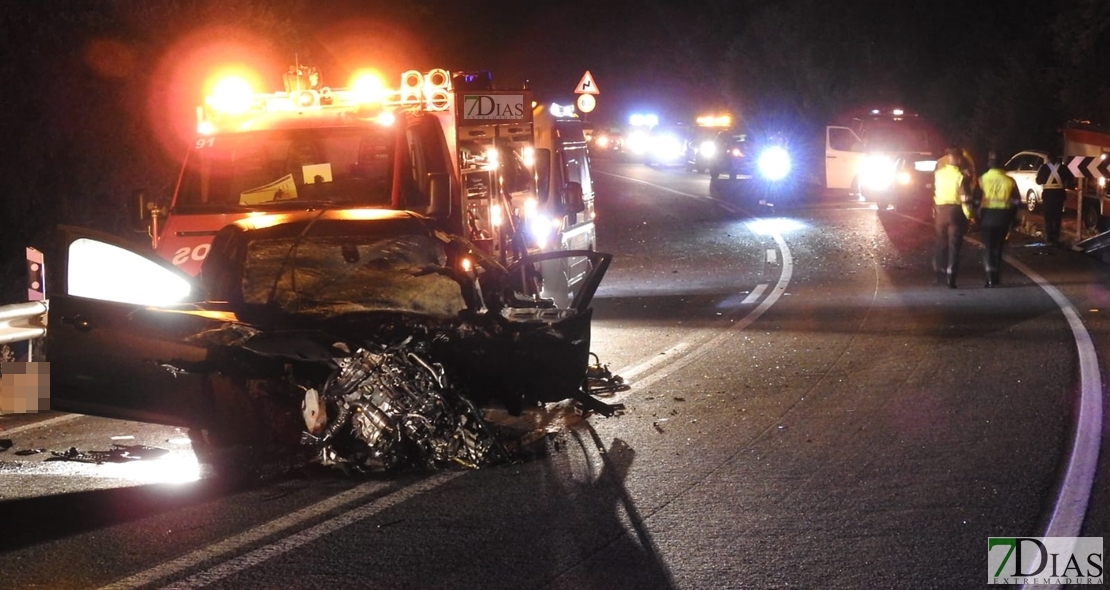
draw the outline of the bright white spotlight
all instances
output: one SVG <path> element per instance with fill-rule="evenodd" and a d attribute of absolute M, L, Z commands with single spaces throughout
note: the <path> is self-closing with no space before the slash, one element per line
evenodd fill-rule
<path fill-rule="evenodd" d="M 784 148 L 777 146 L 773 146 L 764 150 L 760 155 L 758 159 L 758 167 L 761 175 L 766 179 L 772 181 L 778 181 L 787 177 L 791 170 L 791 162 L 789 154 Z"/>

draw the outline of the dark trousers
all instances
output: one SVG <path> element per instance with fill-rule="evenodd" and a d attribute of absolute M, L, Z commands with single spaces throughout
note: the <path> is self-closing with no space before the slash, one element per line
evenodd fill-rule
<path fill-rule="evenodd" d="M 957 274 L 961 246 L 968 227 L 968 221 L 960 205 L 936 205 L 934 225 L 935 231 L 935 252 L 934 269 L 939 272 L 944 272 L 953 277 Z"/>
<path fill-rule="evenodd" d="M 1054 244 L 1059 242 L 1063 214 L 1065 201 L 1065 191 L 1062 189 L 1046 189 L 1042 190 L 1045 224 L 1045 237 L 1047 242 Z"/>
<path fill-rule="evenodd" d="M 984 269 L 987 273 L 999 273 L 1001 268 L 1004 243 L 1013 219 L 1013 212 L 1009 209 L 983 209 L 980 227 L 984 243 L 983 261 Z"/>

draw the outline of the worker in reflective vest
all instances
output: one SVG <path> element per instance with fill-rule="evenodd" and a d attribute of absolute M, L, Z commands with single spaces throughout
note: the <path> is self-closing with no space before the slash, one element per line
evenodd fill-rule
<path fill-rule="evenodd" d="M 1021 204 L 1020 193 L 1013 178 L 1009 177 L 1000 165 L 997 153 L 991 152 L 988 157 L 987 164 L 988 169 L 980 179 L 979 185 L 982 190 L 982 199 L 979 210 L 980 227 L 984 241 L 983 263 L 986 276 L 985 287 L 990 288 L 1000 285 L 1000 274 L 1004 244 L 1011 225 L 1015 222 L 1017 211 Z"/>
<path fill-rule="evenodd" d="M 940 159 L 934 175 L 934 205 L 935 249 L 934 270 L 939 274 L 943 274 L 948 288 L 955 288 L 962 242 L 968 227 L 968 217 L 965 213 L 964 207 L 971 201 L 971 179 L 966 170 L 967 164 L 960 148 L 949 148 L 945 157 Z"/>
<path fill-rule="evenodd" d="M 1055 155 L 1039 167 L 1035 181 L 1042 186 L 1042 201 L 1044 209 L 1046 243 L 1053 245 L 1059 245 L 1061 225 L 1065 203 L 1066 189 L 1074 180 L 1073 174 L 1062 163 L 1062 159 L 1059 155 Z"/>

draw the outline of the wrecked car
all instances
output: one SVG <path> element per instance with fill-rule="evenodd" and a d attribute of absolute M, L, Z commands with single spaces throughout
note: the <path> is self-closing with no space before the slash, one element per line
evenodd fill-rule
<path fill-rule="evenodd" d="M 547 252 L 506 267 L 463 238 L 440 232 L 424 216 L 404 211 L 323 209 L 250 217 L 218 231 L 198 277 L 192 278 L 152 254 L 139 253 L 111 235 L 63 227 L 49 308 L 47 348 L 51 371 L 51 407 L 56 410 L 189 427 L 199 459 L 214 462 L 226 451 L 303 453 L 327 464 L 345 464 L 370 469 L 388 469 L 406 464 L 479 466 L 503 460 L 506 452 L 492 426 L 482 419 L 480 408 L 494 406 L 516 413 L 531 405 L 577 399 L 592 409 L 607 408 L 584 390 L 590 355 L 591 300 L 611 260 L 611 255 L 589 251 Z M 535 271 L 542 258 L 587 256 L 591 271 L 568 308 L 535 295 Z"/>

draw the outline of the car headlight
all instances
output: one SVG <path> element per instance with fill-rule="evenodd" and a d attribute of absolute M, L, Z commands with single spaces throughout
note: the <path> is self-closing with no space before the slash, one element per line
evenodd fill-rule
<path fill-rule="evenodd" d="M 637 155 L 642 155 L 647 151 L 648 143 L 648 139 L 647 134 L 641 131 L 637 131 L 628 136 L 627 144 L 632 152 Z"/>
<path fill-rule="evenodd" d="M 658 159 L 663 160 L 670 160 L 675 159 L 683 154 L 683 146 L 681 141 L 674 135 L 667 134 L 655 137 L 652 142 L 651 147 L 653 155 Z"/>
<path fill-rule="evenodd" d="M 766 179 L 772 181 L 778 181 L 784 179 L 790 174 L 791 168 L 791 160 L 788 152 L 781 147 L 775 146 L 766 149 L 761 152 L 757 162 L 758 168 L 761 175 Z"/>
<path fill-rule="evenodd" d="M 700 144 L 699 149 L 700 154 L 707 158 L 713 158 L 716 154 L 717 148 L 716 144 L 712 141 L 705 141 Z"/>
<path fill-rule="evenodd" d="M 861 163 L 859 171 L 860 184 L 865 188 L 876 190 L 888 189 L 896 181 L 896 165 L 894 160 L 887 156 L 873 155 L 865 158 Z"/>

